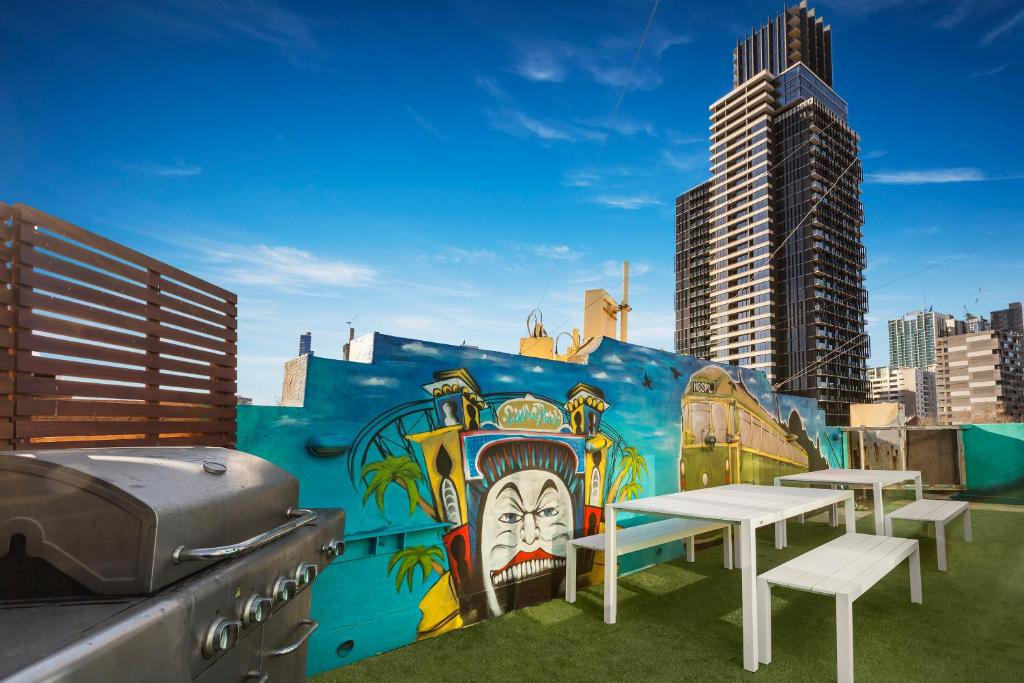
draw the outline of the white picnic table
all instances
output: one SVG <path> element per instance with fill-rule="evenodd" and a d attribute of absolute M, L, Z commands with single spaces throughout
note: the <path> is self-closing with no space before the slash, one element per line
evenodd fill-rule
<path fill-rule="evenodd" d="M 741 570 L 743 631 L 743 660 L 745 669 L 755 672 L 758 668 L 758 635 L 756 602 L 756 529 L 775 522 L 777 536 L 785 519 L 841 502 L 845 504 L 845 520 L 847 533 L 855 533 L 854 503 L 852 491 L 806 488 L 790 488 L 743 484 L 733 484 L 614 503 L 606 506 L 605 530 L 604 621 L 609 624 L 616 623 L 617 583 L 616 511 L 626 511 L 681 518 L 712 520 L 738 525 L 739 562 Z"/>
<path fill-rule="evenodd" d="M 850 487 L 869 487 L 873 488 L 875 529 L 877 535 L 885 535 L 884 514 L 882 492 L 882 488 L 914 481 L 916 499 L 921 500 L 923 496 L 921 471 L 903 470 L 881 470 L 833 468 L 797 474 L 776 477 L 774 482 L 777 487 L 785 483 L 796 483 L 814 485 L 844 485 Z M 835 525 L 834 516 L 830 516 L 830 523 Z M 785 544 L 785 529 L 783 528 L 782 539 Z"/>

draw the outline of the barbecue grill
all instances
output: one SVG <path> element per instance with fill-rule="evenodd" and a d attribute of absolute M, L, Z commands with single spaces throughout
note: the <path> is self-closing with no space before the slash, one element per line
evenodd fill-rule
<path fill-rule="evenodd" d="M 85 449 L 0 453 L 0 681 L 296 681 L 304 679 L 306 641 L 318 625 L 310 617 L 310 588 L 318 573 L 343 550 L 344 511 L 333 509 L 298 509 L 298 481 L 279 467 L 250 454 L 223 448 L 187 447 Z"/>

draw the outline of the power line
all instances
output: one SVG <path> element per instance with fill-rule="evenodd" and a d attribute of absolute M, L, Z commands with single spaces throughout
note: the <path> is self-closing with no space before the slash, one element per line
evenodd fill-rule
<path fill-rule="evenodd" d="M 607 127 L 610 132 L 616 120 L 626 93 L 631 84 L 634 70 L 646 41 L 657 10 L 660 4 L 660 0 L 655 0 L 639 44 L 631 62 L 626 79 L 617 99 L 615 107 L 611 116 Z M 600 164 L 604 150 L 607 144 L 607 134 L 599 147 L 595 165 Z"/>

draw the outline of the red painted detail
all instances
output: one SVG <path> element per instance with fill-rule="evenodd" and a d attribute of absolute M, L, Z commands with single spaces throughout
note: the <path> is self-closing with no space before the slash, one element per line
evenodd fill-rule
<path fill-rule="evenodd" d="M 585 505 L 584 508 L 583 518 L 584 522 L 584 535 L 592 535 L 598 533 L 603 511 L 601 507 Z"/>
<path fill-rule="evenodd" d="M 443 540 L 449 560 L 449 569 L 453 576 L 457 588 L 469 581 L 473 572 L 473 566 L 470 556 L 470 548 L 469 529 L 468 525 L 461 525 L 450 530 L 443 536 Z M 462 543 L 456 544 L 456 539 L 462 539 Z M 463 571 L 468 575 L 463 577 Z"/>
<path fill-rule="evenodd" d="M 540 548 L 533 551 L 527 552 L 521 551 L 515 555 L 509 563 L 499 569 L 492 571 L 491 574 L 494 575 L 504 571 L 515 565 L 523 563 L 528 561 L 542 559 L 557 559 L 555 556 Z"/>

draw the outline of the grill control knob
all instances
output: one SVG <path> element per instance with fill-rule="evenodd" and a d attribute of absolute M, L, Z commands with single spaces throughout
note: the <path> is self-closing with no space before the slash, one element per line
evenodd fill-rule
<path fill-rule="evenodd" d="M 332 560 L 343 554 L 345 550 L 345 544 L 343 540 L 330 539 L 322 548 L 322 550 L 329 560 Z"/>
<path fill-rule="evenodd" d="M 297 581 L 281 576 L 276 582 L 274 588 L 274 601 L 287 602 L 293 597 L 298 587 Z"/>
<path fill-rule="evenodd" d="M 318 568 L 316 564 L 302 562 L 297 567 L 295 573 L 295 579 L 299 586 L 305 586 L 313 582 L 317 576 L 318 572 Z"/>
<path fill-rule="evenodd" d="M 241 622 L 218 618 L 209 628 L 203 643 L 203 653 L 205 657 L 209 658 L 221 653 L 233 647 L 237 640 L 239 626 Z"/>
<path fill-rule="evenodd" d="M 242 614 L 242 624 L 247 627 L 262 623 L 269 617 L 273 606 L 273 600 L 267 597 L 253 594 L 247 601 Z"/>

